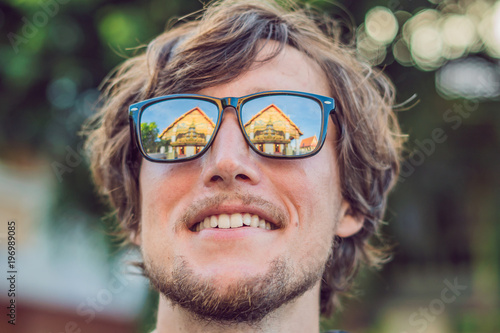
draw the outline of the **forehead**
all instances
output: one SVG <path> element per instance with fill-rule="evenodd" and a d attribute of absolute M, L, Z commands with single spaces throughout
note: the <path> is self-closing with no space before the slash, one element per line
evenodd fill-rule
<path fill-rule="evenodd" d="M 287 45 L 284 46 L 280 53 L 266 61 L 276 50 L 279 47 L 278 42 L 272 41 L 262 42 L 261 49 L 249 70 L 241 74 L 232 81 L 212 87 L 205 88 L 199 91 L 199 93 L 216 97 L 225 97 L 232 96 L 237 97 L 263 91 L 274 90 L 292 90 L 318 94 L 328 96 L 332 95 L 331 94 L 326 76 L 316 62 L 303 53 L 292 47 Z"/>

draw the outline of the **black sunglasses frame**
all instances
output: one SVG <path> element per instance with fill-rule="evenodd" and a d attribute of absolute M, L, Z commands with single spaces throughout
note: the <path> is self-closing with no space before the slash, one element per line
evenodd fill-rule
<path fill-rule="evenodd" d="M 224 110 L 230 106 L 235 108 L 240 128 L 248 145 L 259 155 L 270 158 L 283 159 L 294 159 L 310 157 L 318 153 L 321 149 L 325 141 L 327 130 L 329 115 L 332 115 L 333 120 L 341 131 L 337 117 L 335 100 L 333 98 L 320 95 L 295 91 L 278 90 L 276 91 L 266 91 L 252 94 L 240 97 L 233 97 L 217 98 L 209 96 L 194 94 L 175 94 L 152 98 L 130 105 L 129 110 L 129 118 L 131 134 L 135 143 L 141 154 L 146 160 L 157 163 L 173 163 L 189 161 L 197 158 L 203 155 L 211 146 L 217 134 L 222 122 Z M 271 95 L 284 95 L 305 97 L 316 101 L 320 106 L 322 110 L 322 125 L 320 135 L 319 145 L 312 151 L 306 154 L 300 155 L 273 155 L 260 151 L 251 141 L 244 129 L 241 114 L 241 105 L 250 100 L 261 97 Z M 218 116 L 216 125 L 213 134 L 207 144 L 200 152 L 192 156 L 173 160 L 165 160 L 152 158 L 144 151 L 141 140 L 139 121 L 144 110 L 151 105 L 160 102 L 171 99 L 178 99 L 181 98 L 190 98 L 202 100 L 210 102 L 214 104 L 218 107 Z"/>

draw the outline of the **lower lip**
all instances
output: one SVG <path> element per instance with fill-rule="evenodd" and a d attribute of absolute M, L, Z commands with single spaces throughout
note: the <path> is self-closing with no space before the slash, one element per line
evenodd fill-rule
<path fill-rule="evenodd" d="M 227 228 L 229 229 L 210 228 L 204 229 L 196 233 L 196 237 L 197 236 L 204 240 L 215 240 L 219 241 L 243 239 L 249 237 L 261 235 L 267 235 L 271 234 L 272 230 L 250 227 L 240 227 L 238 228 Z"/>

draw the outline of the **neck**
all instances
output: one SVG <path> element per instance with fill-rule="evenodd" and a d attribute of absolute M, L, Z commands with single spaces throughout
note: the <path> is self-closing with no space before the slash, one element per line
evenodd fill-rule
<path fill-rule="evenodd" d="M 236 333 L 240 332 L 251 333 L 286 332 L 292 333 L 315 332 L 319 332 L 319 295 L 320 283 L 318 282 L 315 287 L 303 294 L 302 296 L 270 313 L 259 323 L 250 325 L 243 323 L 226 325 L 217 323 L 196 320 L 194 316 L 188 311 L 177 306 L 173 306 L 169 300 L 161 295 L 158 310 L 157 328 L 154 333 L 175 333 L 179 332 L 202 333 L 210 333 L 214 332 L 221 333 Z"/>

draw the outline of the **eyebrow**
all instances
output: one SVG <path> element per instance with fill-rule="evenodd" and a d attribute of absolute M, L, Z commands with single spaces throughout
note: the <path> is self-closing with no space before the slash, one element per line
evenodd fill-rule
<path fill-rule="evenodd" d="M 248 95 L 262 92 L 266 91 L 270 91 L 271 90 L 267 89 L 261 87 L 257 87 L 252 89 L 246 94 Z M 271 89 L 274 90 L 284 90 L 282 89 Z"/>

